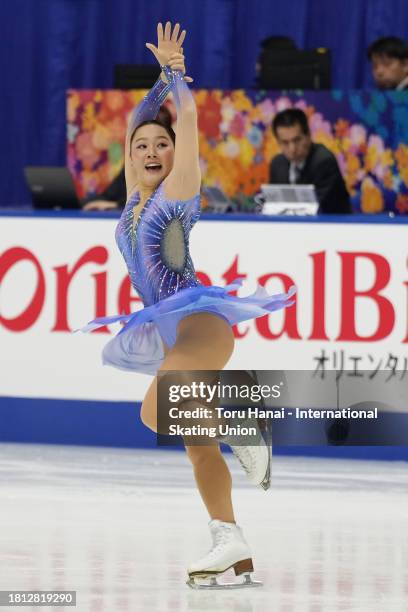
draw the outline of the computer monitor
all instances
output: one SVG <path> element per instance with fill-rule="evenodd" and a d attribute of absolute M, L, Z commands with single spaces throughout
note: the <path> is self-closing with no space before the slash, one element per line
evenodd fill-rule
<path fill-rule="evenodd" d="M 150 89 L 159 77 L 161 70 L 158 65 L 150 64 L 146 65 L 130 64 L 121 64 L 114 67 L 114 88 L 126 90 L 133 89 Z"/>
<path fill-rule="evenodd" d="M 73 180 L 68 168 L 64 167 L 31 167 L 24 168 L 25 177 L 32 196 L 33 206 L 38 209 L 77 209 L 81 208 Z"/>
<path fill-rule="evenodd" d="M 202 192 L 205 197 L 207 201 L 207 207 L 203 210 L 206 212 L 210 212 L 217 213 L 221 214 L 229 212 L 235 212 L 237 207 L 235 203 L 230 200 L 223 192 L 222 190 L 215 186 L 202 186 Z"/>
<path fill-rule="evenodd" d="M 258 81 L 258 87 L 265 89 L 279 90 L 286 89 L 300 89 L 313 90 L 330 89 L 331 85 L 331 66 L 330 53 L 329 49 L 324 48 L 312 50 L 284 49 L 272 49 L 266 48 L 262 54 L 262 58 L 260 62 L 260 73 Z"/>

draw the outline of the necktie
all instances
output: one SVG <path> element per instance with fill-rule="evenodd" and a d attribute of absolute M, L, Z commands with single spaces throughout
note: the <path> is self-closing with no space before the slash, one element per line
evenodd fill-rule
<path fill-rule="evenodd" d="M 294 184 L 299 183 L 302 169 L 294 163 L 291 164 L 290 173 L 290 180 L 291 184 Z"/>
<path fill-rule="evenodd" d="M 295 184 L 299 183 L 301 174 L 301 168 L 295 164 L 294 169 Z"/>

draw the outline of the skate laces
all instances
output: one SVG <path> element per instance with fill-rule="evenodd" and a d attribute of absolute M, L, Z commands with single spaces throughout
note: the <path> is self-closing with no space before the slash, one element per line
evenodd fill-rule
<path fill-rule="evenodd" d="M 210 554 L 217 552 L 223 545 L 227 543 L 232 532 L 231 528 L 223 525 L 220 525 L 217 529 L 212 532 L 213 538 L 213 547 L 210 551 Z"/>

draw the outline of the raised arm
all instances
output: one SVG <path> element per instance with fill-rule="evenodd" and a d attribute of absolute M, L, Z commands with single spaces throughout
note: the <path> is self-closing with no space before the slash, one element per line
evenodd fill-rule
<path fill-rule="evenodd" d="M 177 113 L 175 154 L 173 169 L 164 182 L 166 195 L 171 199 L 189 199 L 198 193 L 200 189 L 201 179 L 199 160 L 197 114 L 195 102 L 187 84 L 193 79 L 184 76 L 185 68 L 183 55 L 181 46 L 184 40 L 186 32 L 184 31 L 179 35 L 180 25 L 176 24 L 172 33 L 169 21 L 164 31 L 160 23 L 158 27 L 158 47 L 151 44 L 146 45 L 153 53 L 160 64 L 174 97 Z"/>
<path fill-rule="evenodd" d="M 131 136 L 135 128 L 143 122 L 157 117 L 161 105 L 170 90 L 170 85 L 163 81 L 160 76 L 153 87 L 133 111 L 128 125 L 125 146 L 125 175 L 127 194 L 128 199 L 136 184 L 131 165 L 130 152 L 130 142 Z"/>
<path fill-rule="evenodd" d="M 164 66 L 163 71 L 170 84 L 171 90 L 173 94 L 177 112 L 175 156 L 173 168 L 165 182 L 165 193 L 171 199 L 188 199 L 200 192 L 201 176 L 199 161 L 197 115 L 196 106 L 192 95 L 185 81 L 181 70 L 174 70 L 169 66 Z"/>

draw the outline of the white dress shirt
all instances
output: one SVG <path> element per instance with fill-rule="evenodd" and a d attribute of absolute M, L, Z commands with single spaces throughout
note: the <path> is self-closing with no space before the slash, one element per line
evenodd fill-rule
<path fill-rule="evenodd" d="M 398 85 L 396 88 L 396 90 L 402 90 L 408 86 L 408 74 Z"/>

